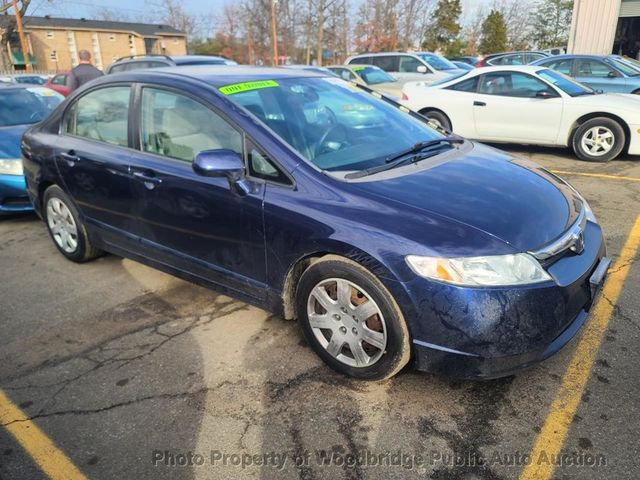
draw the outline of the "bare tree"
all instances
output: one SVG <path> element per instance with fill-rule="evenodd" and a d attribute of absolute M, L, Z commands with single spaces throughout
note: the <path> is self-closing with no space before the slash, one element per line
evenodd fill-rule
<path fill-rule="evenodd" d="M 0 14 L 6 16 L 5 21 L 0 24 L 0 69 L 7 70 L 11 69 L 13 64 L 12 60 L 9 56 L 8 50 L 8 46 L 10 42 L 14 43 L 19 42 L 15 18 L 8 15 L 9 10 L 12 9 L 12 0 L 0 0 Z M 19 4 L 19 14 L 21 18 L 25 15 L 30 5 L 30 0 L 22 0 L 18 2 Z"/>

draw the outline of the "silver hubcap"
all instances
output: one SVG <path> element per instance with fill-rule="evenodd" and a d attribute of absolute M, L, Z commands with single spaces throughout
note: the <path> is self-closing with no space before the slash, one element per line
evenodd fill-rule
<path fill-rule="evenodd" d="M 354 367 L 366 367 L 375 364 L 382 356 L 386 348 L 387 338 L 385 322 L 381 310 L 369 294 L 356 284 L 344 279 L 333 278 L 321 281 L 312 290 L 307 301 L 307 314 L 309 323 L 316 338 L 329 354 L 344 364 Z"/>
<path fill-rule="evenodd" d="M 608 127 L 593 127 L 584 134 L 581 141 L 582 147 L 590 155 L 598 157 L 606 154 L 611 151 L 615 143 L 615 138 L 613 133 Z"/>
<path fill-rule="evenodd" d="M 47 203 L 47 220 L 48 226 L 57 245 L 67 253 L 72 253 L 76 251 L 78 244 L 77 226 L 69 208 L 59 199 L 54 197 L 49 199 Z"/>

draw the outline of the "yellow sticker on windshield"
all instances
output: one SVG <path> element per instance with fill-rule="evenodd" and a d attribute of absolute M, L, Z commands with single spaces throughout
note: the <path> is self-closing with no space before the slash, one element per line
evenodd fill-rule
<path fill-rule="evenodd" d="M 254 90 L 273 87 L 278 87 L 279 85 L 276 81 L 270 80 L 263 80 L 259 81 L 256 81 L 239 83 L 225 86 L 219 88 L 219 91 L 224 94 L 227 95 Z"/>
<path fill-rule="evenodd" d="M 354 67 L 353 66 L 352 71 L 357 72 L 365 69 L 365 67 L 364 66 L 360 66 L 358 67 Z"/>

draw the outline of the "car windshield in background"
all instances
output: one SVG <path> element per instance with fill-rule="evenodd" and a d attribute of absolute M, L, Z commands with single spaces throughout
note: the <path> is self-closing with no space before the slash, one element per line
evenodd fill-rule
<path fill-rule="evenodd" d="M 434 82 L 429 85 L 431 86 L 435 86 L 450 82 L 465 76 L 471 73 L 473 71 L 471 70 L 467 71 L 462 71 L 459 73 L 455 74 Z"/>
<path fill-rule="evenodd" d="M 537 71 L 538 75 L 545 80 L 563 91 L 573 97 L 584 95 L 591 95 L 596 93 L 595 91 L 588 87 L 559 72 L 548 69 Z"/>
<path fill-rule="evenodd" d="M 0 90 L 0 127 L 37 123 L 42 120 L 60 103 L 64 100 L 63 96 L 51 90 L 44 88 L 34 87 L 36 88 L 13 88 L 4 90 Z"/>
<path fill-rule="evenodd" d="M 444 58 L 434 54 L 419 54 L 417 55 L 435 69 L 440 71 L 455 70 L 458 68 L 455 64 Z"/>
<path fill-rule="evenodd" d="M 384 165 L 386 159 L 421 142 L 442 138 L 441 134 L 418 119 L 340 79 L 315 77 L 317 78 L 292 78 L 256 81 L 222 87 L 218 89 L 234 102 L 250 111 L 304 157 L 322 170 L 335 171 L 353 171 Z"/>
<path fill-rule="evenodd" d="M 384 83 L 394 82 L 397 80 L 384 71 L 378 68 L 370 67 L 354 67 L 353 70 L 355 72 L 369 85 L 374 85 Z"/>
<path fill-rule="evenodd" d="M 640 76 L 640 66 L 631 66 L 633 65 L 624 61 L 610 58 L 609 61 L 616 69 L 620 71 L 627 76 Z"/>
<path fill-rule="evenodd" d="M 15 79 L 16 83 L 30 84 L 39 85 L 43 85 L 47 82 L 41 77 L 37 76 L 16 76 Z"/>

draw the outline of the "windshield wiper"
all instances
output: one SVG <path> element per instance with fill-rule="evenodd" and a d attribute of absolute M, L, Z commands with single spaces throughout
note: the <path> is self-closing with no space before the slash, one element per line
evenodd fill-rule
<path fill-rule="evenodd" d="M 420 142 L 407 149 L 386 158 L 384 164 L 355 172 L 345 175 L 345 179 L 355 179 L 360 178 L 389 170 L 407 163 L 414 163 L 433 156 L 434 150 L 432 150 L 427 154 L 419 155 L 419 153 L 428 148 L 447 144 L 451 145 L 464 143 L 464 138 L 454 135 L 428 141 Z"/>

